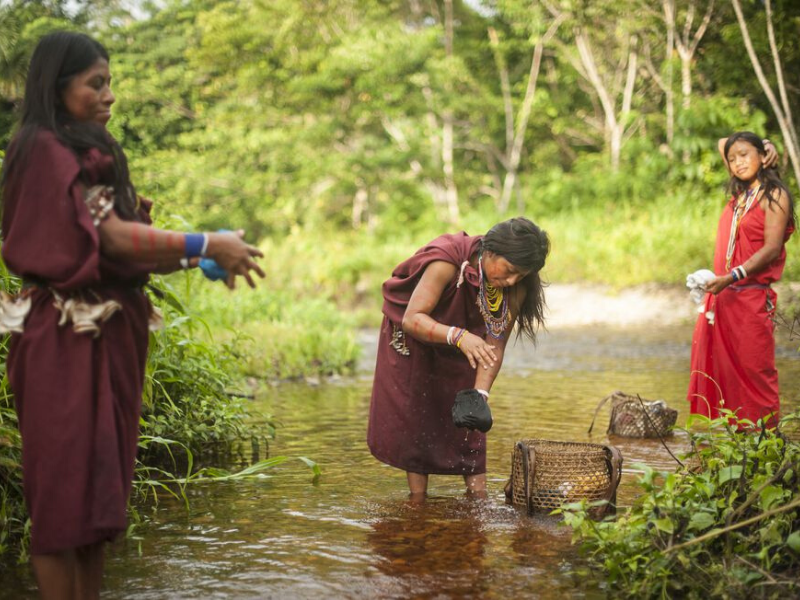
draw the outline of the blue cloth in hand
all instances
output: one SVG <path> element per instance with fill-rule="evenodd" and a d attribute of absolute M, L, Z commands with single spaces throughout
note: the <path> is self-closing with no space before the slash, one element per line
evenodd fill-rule
<path fill-rule="evenodd" d="M 206 278 L 212 281 L 227 280 L 228 276 L 228 272 L 225 269 L 221 268 L 215 260 L 210 258 L 202 258 L 199 263 L 199 267 Z M 223 229 L 219 229 L 218 232 L 223 233 L 232 233 L 232 230 Z"/>
<path fill-rule="evenodd" d="M 227 280 L 228 276 L 228 272 L 218 265 L 218 264 L 214 259 L 208 258 L 202 258 L 199 263 L 199 267 L 206 278 L 212 281 Z"/>

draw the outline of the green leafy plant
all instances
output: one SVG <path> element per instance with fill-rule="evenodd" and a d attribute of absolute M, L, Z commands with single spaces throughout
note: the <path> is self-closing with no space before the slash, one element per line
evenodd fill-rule
<path fill-rule="evenodd" d="M 214 340 L 206 323 L 198 316 L 189 313 L 179 297 L 168 283 L 159 280 L 156 289 L 159 297 L 154 300 L 164 315 L 164 329 L 151 335 L 145 381 L 143 408 L 140 427 L 143 436 L 174 440 L 197 456 L 220 454 L 230 455 L 236 444 L 249 441 L 257 447 L 262 443 L 266 445 L 267 437 L 274 436 L 274 424 L 267 418 L 264 427 L 256 427 L 247 423 L 250 414 L 242 399 L 249 395 L 238 388 L 242 371 L 238 364 L 242 357 L 234 342 L 221 344 Z M 156 461 L 164 446 L 140 445 L 141 460 L 147 463 Z"/>
<path fill-rule="evenodd" d="M 596 567 L 604 572 L 616 596 L 635 598 L 783 598 L 797 594 L 800 588 L 800 445 L 787 439 L 780 431 L 794 426 L 800 419 L 800 413 L 785 416 L 778 430 L 754 430 L 751 423 L 736 420 L 732 413 L 727 412 L 714 421 L 695 416 L 690 420 L 704 425 L 702 431 L 690 431 L 692 450 L 685 458 L 686 467 L 673 472 L 658 472 L 645 465 L 635 465 L 643 472 L 638 483 L 641 493 L 632 506 L 616 518 L 595 522 L 589 518 L 586 504 L 574 504 L 562 508 L 566 524 L 572 527 L 574 538 L 593 559 Z"/>

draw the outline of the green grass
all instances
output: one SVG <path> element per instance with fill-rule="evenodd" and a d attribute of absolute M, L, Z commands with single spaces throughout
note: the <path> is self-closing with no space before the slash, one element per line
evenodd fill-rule
<path fill-rule="evenodd" d="M 701 268 L 711 268 L 717 224 L 725 199 L 719 191 L 714 201 L 697 193 L 677 191 L 674 196 L 638 205 L 627 203 L 582 206 L 574 205 L 562 210 L 530 210 L 525 214 L 546 230 L 551 237 L 552 249 L 544 271 L 545 279 L 553 283 L 579 283 L 606 284 L 617 288 L 652 283 L 684 285 L 686 274 Z M 381 285 L 395 266 L 428 241 L 443 233 L 464 230 L 471 234 L 485 233 L 494 223 L 501 220 L 482 213 L 466 213 L 460 226 L 439 225 L 410 234 L 401 232 L 385 239 L 365 231 L 295 232 L 281 239 L 265 240 L 261 246 L 267 256 L 261 261 L 268 273 L 264 286 L 270 291 L 245 292 L 220 302 L 238 312 L 236 323 L 258 321 L 259 315 L 268 314 L 271 320 L 289 322 L 316 298 L 341 312 L 346 326 L 376 326 L 380 321 Z M 800 236 L 794 236 L 787 246 L 788 256 L 784 280 L 800 278 Z M 258 306 L 259 298 L 268 303 L 283 298 L 280 311 L 273 303 L 266 308 Z M 320 316 L 314 309 L 309 314 L 311 324 Z"/>

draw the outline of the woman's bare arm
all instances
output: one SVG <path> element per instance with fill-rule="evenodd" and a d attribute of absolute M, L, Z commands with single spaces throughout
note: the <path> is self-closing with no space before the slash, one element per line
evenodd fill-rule
<path fill-rule="evenodd" d="M 427 343 L 447 344 L 447 333 L 452 325 L 437 322 L 430 315 L 437 305 L 446 286 L 456 276 L 457 270 L 456 266 L 442 261 L 435 261 L 427 266 L 410 298 L 402 323 L 403 331 L 415 339 Z M 487 370 L 496 360 L 493 346 L 478 336 L 465 332 L 460 340 L 459 347 L 474 369 L 479 363 Z"/>
<path fill-rule="evenodd" d="M 112 210 L 98 226 L 101 248 L 107 256 L 124 260 L 142 262 L 154 262 L 169 268 L 169 265 L 179 265 L 179 260 L 185 256 L 185 234 L 178 232 L 158 229 L 146 224 L 122 220 Z M 233 289 L 235 276 L 239 275 L 245 278 L 251 287 L 255 286 L 251 270 L 263 278 L 265 274 L 253 258 L 263 256 L 262 252 L 253 246 L 247 244 L 241 239 L 243 232 L 234 233 L 208 233 L 208 244 L 205 255 L 212 258 L 229 273 L 228 286 Z"/>
<path fill-rule="evenodd" d="M 761 206 L 765 212 L 764 237 L 764 245 L 742 264 L 748 276 L 756 275 L 764 270 L 779 256 L 784 243 L 784 239 L 790 214 L 790 205 L 788 195 L 782 190 L 777 190 L 778 198 L 773 202 L 769 202 L 763 197 L 760 202 Z M 726 274 L 713 279 L 706 285 L 706 290 L 716 295 L 734 282 L 731 274 Z"/>
<path fill-rule="evenodd" d="M 509 308 L 511 315 L 511 320 L 510 324 L 507 328 L 502 339 L 497 339 L 491 338 L 491 342 L 494 347 L 494 353 L 497 358 L 491 366 L 487 369 L 477 371 L 476 375 L 475 388 L 489 392 L 501 368 L 503 362 L 505 350 L 509 338 L 512 334 L 517 315 L 519 314 L 519 308 L 524 300 L 527 290 L 523 287 L 518 285 L 505 292 L 510 294 L 509 303 Z"/>

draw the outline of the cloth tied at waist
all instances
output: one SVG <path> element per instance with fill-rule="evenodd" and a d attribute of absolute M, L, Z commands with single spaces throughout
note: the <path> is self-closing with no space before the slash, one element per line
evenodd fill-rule
<path fill-rule="evenodd" d="M 79 295 L 66 298 L 54 290 L 26 281 L 21 292 L 16 297 L 0 290 L 0 334 L 24 333 L 24 322 L 32 307 L 31 290 L 35 288 L 47 289 L 54 297 L 53 305 L 60 313 L 58 325 L 63 326 L 71 322 L 76 333 L 89 333 L 96 338 L 101 334 L 101 325 L 117 312 L 123 308 L 121 304 L 115 300 L 98 301 L 94 303 L 86 301 Z M 164 325 L 163 315 L 159 309 L 151 304 L 148 325 L 150 331 L 162 330 Z"/>

